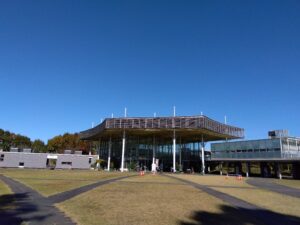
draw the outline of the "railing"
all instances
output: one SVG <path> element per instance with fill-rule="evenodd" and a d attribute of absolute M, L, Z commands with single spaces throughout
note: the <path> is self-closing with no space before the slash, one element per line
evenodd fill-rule
<path fill-rule="evenodd" d="M 82 138 L 84 138 L 93 135 L 102 131 L 105 129 L 205 129 L 221 134 L 228 135 L 239 138 L 244 138 L 244 129 L 235 127 L 220 123 L 209 118 L 204 116 L 195 116 L 193 117 L 157 117 L 125 118 L 111 118 L 105 119 L 105 121 L 96 127 L 80 133 Z"/>
<path fill-rule="evenodd" d="M 256 158 L 265 159 L 270 159 L 274 158 L 279 159 L 300 159 L 300 152 L 296 152 L 290 153 L 292 152 L 286 152 L 274 151 L 272 152 L 261 152 L 233 153 L 216 153 L 212 152 L 211 157 L 211 159 L 258 159 Z"/>
<path fill-rule="evenodd" d="M 200 116 L 196 117 L 168 117 L 146 118 L 113 118 L 105 120 L 106 128 L 109 129 L 175 129 L 205 129 L 222 134 L 224 134 L 241 138 L 244 137 L 244 130 L 240 128 L 235 127 L 220 123 L 216 121 L 210 119 L 204 116 Z"/>
<path fill-rule="evenodd" d="M 300 151 L 284 151 L 281 153 L 281 157 L 284 158 L 289 159 L 300 158 Z"/>

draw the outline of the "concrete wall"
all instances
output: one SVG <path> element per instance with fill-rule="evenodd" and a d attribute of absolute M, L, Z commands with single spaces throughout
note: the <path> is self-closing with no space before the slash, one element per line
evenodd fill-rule
<path fill-rule="evenodd" d="M 69 154 L 67 155 L 58 155 L 58 158 L 56 164 L 56 169 L 89 169 L 93 163 L 95 163 L 97 159 L 97 156 L 81 155 Z"/>
<path fill-rule="evenodd" d="M 47 156 L 47 154 L 43 153 L 31 153 L 11 152 L 0 152 L 0 157 L 1 158 L 3 158 L 3 160 L 0 159 L 0 163 L 0 167 L 19 167 L 20 163 L 24 163 L 24 168 L 46 168 Z M 4 156 L 5 157 L 1 157 L 3 154 Z"/>
<path fill-rule="evenodd" d="M 86 155 L 64 154 L 59 154 L 37 153 L 11 152 L 0 152 L 0 167 L 5 168 L 17 168 L 23 165 L 19 163 L 24 163 L 24 168 L 47 168 L 47 157 L 51 155 L 52 156 L 57 156 L 56 169 L 90 169 L 91 165 L 95 163 L 98 157 L 97 155 Z"/>

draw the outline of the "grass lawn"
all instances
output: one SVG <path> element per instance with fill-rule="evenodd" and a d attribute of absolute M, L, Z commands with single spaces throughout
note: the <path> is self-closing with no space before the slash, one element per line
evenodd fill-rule
<path fill-rule="evenodd" d="M 236 180 L 236 177 L 232 176 L 230 176 L 227 178 L 226 176 L 212 175 L 208 175 L 204 176 L 200 175 L 195 175 L 177 174 L 173 175 L 169 174 L 172 176 L 174 176 L 180 178 L 186 179 L 190 181 L 205 185 L 213 187 L 228 187 L 232 186 L 237 187 L 245 187 L 249 186 L 244 182 L 245 180 L 245 178 L 243 178 L 243 181 Z"/>
<path fill-rule="evenodd" d="M 5 183 L 0 180 L 0 211 L 3 210 L 8 209 L 12 207 L 13 207 L 13 203 L 11 202 L 11 198 L 8 196 L 13 193 L 11 191 L 10 189 Z"/>
<path fill-rule="evenodd" d="M 48 196 L 62 192 L 76 188 L 96 182 L 102 180 L 109 179 L 122 176 L 127 175 L 126 173 L 114 172 L 107 172 L 84 170 L 64 170 L 26 169 L 0 169 L 0 174 L 10 177 L 36 190 L 45 196 Z"/>
<path fill-rule="evenodd" d="M 261 224 L 256 219 L 243 214 L 237 209 L 219 199 L 180 181 L 165 176 L 146 174 L 148 175 L 130 177 L 119 181 L 104 185 L 79 195 L 56 205 L 59 208 L 80 225 L 146 225 L 150 224 L 163 225 L 173 224 L 182 225 L 205 225 L 209 224 L 218 225 L 244 225 Z M 252 186 L 242 181 L 237 181 L 235 177 L 215 176 L 185 175 L 171 175 L 198 183 L 228 194 L 274 212 L 299 217 L 300 213 L 300 199 L 278 194 Z M 0 169 L 0 173 L 17 180 L 47 196 L 62 192 L 102 180 L 128 175 L 128 173 L 113 172 L 109 173 L 105 172 L 80 170 L 44 170 L 22 169 Z M 6 209 L 13 206 L 9 188 L 0 180 L 0 210 Z M 300 181 L 286 180 L 277 180 L 273 182 L 286 182 L 284 185 L 297 186 Z"/>
<path fill-rule="evenodd" d="M 148 175 L 144 176 L 132 177 L 120 181 L 99 187 L 91 191 L 82 194 L 57 205 L 64 212 L 80 225 L 142 225 L 153 224 L 158 225 L 179 224 L 183 225 L 188 224 L 207 224 L 222 225 L 220 224 L 240 225 L 242 220 L 246 222 L 242 225 L 261 224 L 253 218 L 245 217 L 239 214 L 235 208 L 231 207 L 220 200 L 197 189 L 170 178 L 158 175 Z"/>
<path fill-rule="evenodd" d="M 3 182 L 0 180 L 0 196 L 8 194 L 11 194 L 12 193 L 8 186 Z"/>
<path fill-rule="evenodd" d="M 280 194 L 266 190 L 255 187 L 245 183 L 245 180 L 241 181 L 236 180 L 235 177 L 230 177 L 227 179 L 223 176 L 200 176 L 178 175 L 172 175 L 201 184 L 210 186 L 214 189 L 221 192 L 225 193 L 243 200 L 266 209 L 279 213 L 299 217 L 300 213 L 300 199 Z M 299 182 L 295 180 L 295 184 Z"/>
<path fill-rule="evenodd" d="M 281 179 L 282 180 L 277 179 L 273 181 L 276 182 L 278 184 L 286 186 L 293 188 L 295 188 L 300 189 L 300 180 L 295 180 Z"/>

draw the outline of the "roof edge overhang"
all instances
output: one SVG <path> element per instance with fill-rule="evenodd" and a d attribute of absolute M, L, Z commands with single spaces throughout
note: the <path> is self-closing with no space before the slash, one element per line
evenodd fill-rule
<path fill-rule="evenodd" d="M 81 132 L 79 133 L 81 140 L 99 140 L 99 138 L 104 137 L 110 134 L 115 134 L 119 133 L 122 134 L 124 130 L 129 133 L 152 134 L 150 133 L 157 134 L 165 132 L 172 132 L 174 131 L 184 133 L 187 135 L 193 135 L 193 133 L 198 134 L 210 132 L 210 134 L 214 134 L 215 138 L 212 138 L 212 141 L 220 140 L 233 139 L 237 139 L 244 138 L 244 129 L 236 127 L 221 123 L 217 121 L 211 119 L 205 116 L 201 115 L 202 116 L 186 116 L 164 117 L 132 117 L 110 118 L 106 118 L 102 123 L 95 127 Z"/>

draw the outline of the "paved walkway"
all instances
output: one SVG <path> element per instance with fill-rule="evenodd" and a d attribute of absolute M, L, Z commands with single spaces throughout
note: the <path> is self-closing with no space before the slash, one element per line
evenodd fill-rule
<path fill-rule="evenodd" d="M 203 185 L 182 179 L 177 177 L 166 175 L 167 176 L 174 179 L 181 181 L 194 187 L 226 202 L 238 209 L 239 211 L 240 212 L 247 216 L 249 216 L 253 218 L 257 218 L 260 221 L 267 225 L 299 225 L 299 218 L 290 218 L 284 215 L 272 212 L 268 210 L 264 209 L 252 204 L 245 201 L 232 196 L 213 189 L 205 185 Z"/>
<path fill-rule="evenodd" d="M 250 178 L 245 182 L 247 183 L 254 186 L 265 189 L 275 192 L 293 197 L 295 197 L 300 198 L 300 189 L 293 188 L 278 184 L 277 184 L 271 180 L 273 179 L 255 178 Z"/>
<path fill-rule="evenodd" d="M 7 177 L 0 175 L 0 179 L 6 183 L 10 188 L 14 194 L 0 196 L 2 202 L 7 205 L 2 205 L 2 207 L 12 205 L 16 206 L 11 209 L 4 210 L 0 211 L 0 225 L 19 225 L 23 222 L 28 223 L 28 225 L 75 225 L 75 223 L 73 222 L 54 206 L 54 204 L 64 201 L 84 192 L 88 191 L 99 186 L 127 178 L 133 175 L 107 180 L 102 181 L 58 194 L 47 198 L 43 196 L 36 191 L 30 188 L 19 182 Z"/>
<path fill-rule="evenodd" d="M 130 177 L 135 176 L 137 175 L 129 175 L 129 176 L 114 178 L 106 180 L 104 180 L 88 185 L 81 187 L 68 191 L 56 194 L 56 195 L 49 196 L 48 198 L 53 204 L 62 202 L 74 197 L 82 193 L 86 192 L 99 186 L 107 184 L 124 179 Z"/>
<path fill-rule="evenodd" d="M 4 198 L 9 198 L 13 200 L 14 208 L 9 210 L 5 210 L 0 212 L 0 225 L 19 225 L 23 222 L 27 223 L 30 225 L 51 225 L 56 224 L 67 225 L 71 225 L 75 224 L 71 219 L 67 217 L 54 206 L 52 204 L 49 200 L 30 188 L 10 178 L 0 175 L 0 179 L 6 183 L 10 188 L 14 194 L 4 196 Z M 9 203 L 12 204 L 12 202 Z"/>

